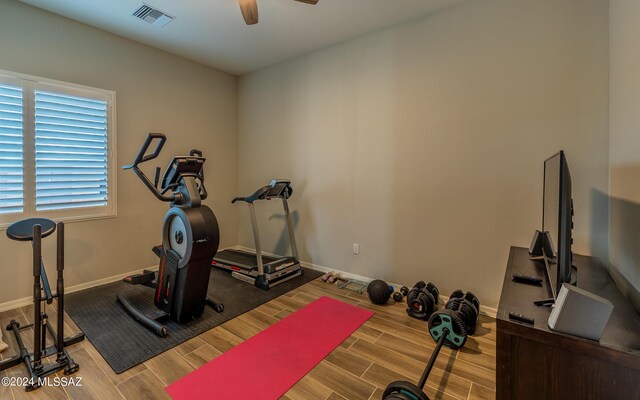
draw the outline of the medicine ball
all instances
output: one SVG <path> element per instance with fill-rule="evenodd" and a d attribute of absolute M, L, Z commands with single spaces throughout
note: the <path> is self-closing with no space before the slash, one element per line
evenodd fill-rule
<path fill-rule="evenodd" d="M 387 303 L 393 290 L 390 287 L 386 282 L 382 280 L 377 279 L 370 282 L 367 288 L 368 295 L 370 300 L 373 304 L 382 305 Z"/>

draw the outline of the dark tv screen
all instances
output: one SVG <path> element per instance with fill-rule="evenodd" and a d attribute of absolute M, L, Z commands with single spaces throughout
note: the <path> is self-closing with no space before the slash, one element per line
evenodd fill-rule
<path fill-rule="evenodd" d="M 567 161 L 564 152 L 560 152 L 544 161 L 543 225 L 543 232 L 547 233 L 544 237 L 546 242 L 543 248 L 544 258 L 553 295 L 555 299 L 562 283 L 571 281 L 572 257 L 571 253 L 572 235 L 572 213 L 571 180 Z"/>

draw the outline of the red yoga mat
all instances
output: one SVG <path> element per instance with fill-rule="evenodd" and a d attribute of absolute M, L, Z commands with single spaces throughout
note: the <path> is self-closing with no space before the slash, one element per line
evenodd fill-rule
<path fill-rule="evenodd" d="M 260 399 L 272 400 L 280 397 L 299 380 L 374 314 L 372 312 L 326 297 L 322 297 L 259 333 L 167 387 L 166 390 L 174 400 L 217 399 L 251 400 Z"/>

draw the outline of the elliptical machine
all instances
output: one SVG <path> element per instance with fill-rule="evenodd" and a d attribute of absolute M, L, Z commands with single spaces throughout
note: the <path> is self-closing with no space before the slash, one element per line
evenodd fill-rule
<path fill-rule="evenodd" d="M 154 304 L 163 311 L 160 317 L 152 318 L 141 312 L 126 295 L 118 294 L 117 299 L 131 316 L 147 328 L 163 338 L 167 335 L 167 330 L 162 321 L 169 319 L 184 323 L 200 317 L 206 305 L 221 313 L 224 309 L 223 305 L 208 297 L 207 292 L 211 268 L 211 262 L 218 249 L 219 243 L 219 229 L 216 217 L 210 208 L 200 202 L 208 197 L 204 182 L 203 166 L 206 159 L 199 150 L 191 150 L 189 156 L 175 156 L 169 163 L 160 181 L 160 167 L 156 167 L 154 183 L 137 166 L 158 157 L 166 141 L 166 136 L 159 133 L 149 133 L 133 163 L 122 168 L 132 170 L 158 199 L 165 202 L 170 202 L 171 206 L 164 218 L 162 230 L 162 245 L 154 247 L 153 251 L 160 257 L 159 269 L 156 277 L 154 272 L 146 270 L 142 273 L 124 278 L 124 283 L 141 284 L 155 288 Z M 146 154 L 153 140 L 158 140 L 155 150 L 150 154 Z"/>

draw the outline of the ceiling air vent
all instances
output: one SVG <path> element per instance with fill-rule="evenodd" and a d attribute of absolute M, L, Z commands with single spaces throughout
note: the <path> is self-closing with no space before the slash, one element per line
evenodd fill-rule
<path fill-rule="evenodd" d="M 146 4 L 142 4 L 139 8 L 134 11 L 132 15 L 143 20 L 144 21 L 156 26 L 160 27 L 164 26 L 176 18 L 165 13 Z"/>

